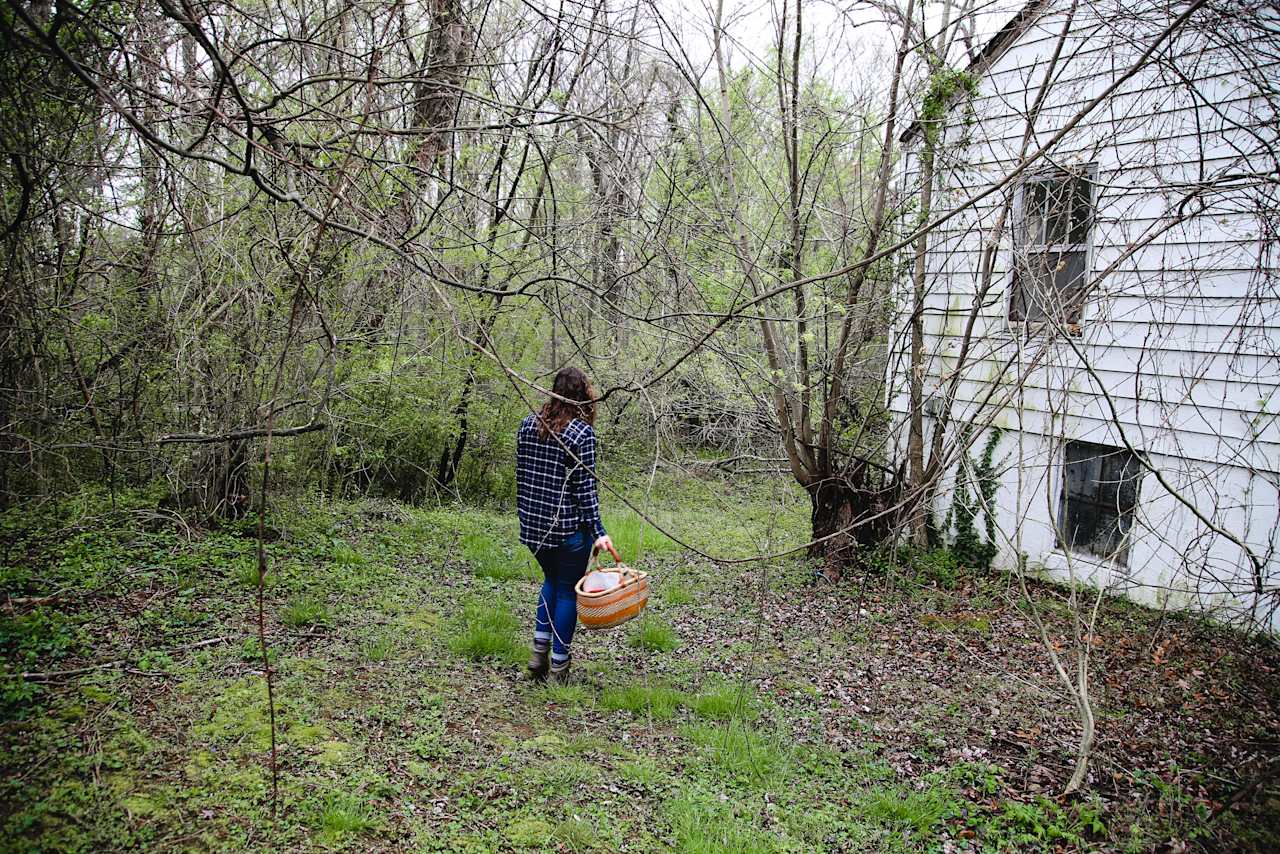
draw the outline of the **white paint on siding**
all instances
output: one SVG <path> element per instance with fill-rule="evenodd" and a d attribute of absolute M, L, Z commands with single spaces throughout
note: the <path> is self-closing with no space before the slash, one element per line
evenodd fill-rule
<path fill-rule="evenodd" d="M 926 395 L 940 395 L 952 382 L 966 324 L 973 315 L 975 336 L 957 387 L 951 424 L 993 422 L 1003 428 L 999 523 L 1009 537 L 998 560 L 1011 567 L 1019 552 L 1050 574 L 1083 573 L 1146 602 L 1223 609 L 1232 616 L 1251 615 L 1279 629 L 1274 593 L 1257 602 L 1252 567 L 1240 546 L 1209 530 L 1185 505 L 1186 500 L 1263 556 L 1267 589 L 1280 587 L 1280 278 L 1277 272 L 1276 226 L 1262 212 L 1277 209 L 1274 152 L 1280 141 L 1273 94 L 1280 89 L 1280 47 L 1262 38 L 1225 48 L 1191 29 L 1181 34 L 1159 62 L 1137 74 L 1077 126 L 1047 160 L 1054 165 L 1097 164 L 1096 217 L 1090 267 L 1097 278 L 1078 336 L 1048 344 L 1006 322 L 1006 294 L 1012 268 L 1010 228 L 999 234 L 991 288 L 979 304 L 981 253 L 1012 188 L 987 197 L 931 236 L 926 262 Z M 950 111 L 934 199 L 935 217 L 1002 179 L 1017 159 L 1029 110 L 1062 27 L 1062 13 L 1045 14 L 985 72 L 973 100 Z M 1142 484 L 1142 520 L 1135 528 L 1128 565 L 1122 568 L 1063 553 L 1052 541 L 1061 485 L 1060 443 L 1063 437 L 1140 448 L 1175 488 L 1176 496 L 1149 475 Z M 1105 2 L 1081 5 L 1029 148 L 1036 149 L 1124 72 L 1170 19 L 1166 4 Z M 897 352 L 890 364 L 892 411 L 907 412 L 906 356 Z M 918 171 L 917 152 L 909 149 L 902 163 L 904 186 L 912 186 Z M 944 489 L 936 511 L 943 513 L 951 498 Z M 1258 56 L 1256 67 L 1244 68 L 1241 56 Z"/>

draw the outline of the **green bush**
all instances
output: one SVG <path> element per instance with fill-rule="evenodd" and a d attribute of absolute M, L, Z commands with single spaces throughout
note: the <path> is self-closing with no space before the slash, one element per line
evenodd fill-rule
<path fill-rule="evenodd" d="M 992 427 L 979 459 L 965 459 L 958 467 L 953 494 L 953 504 L 943 531 L 948 528 L 955 528 L 950 548 L 956 559 L 963 566 L 976 570 L 988 570 L 998 550 L 995 514 L 995 499 L 999 484 L 994 454 L 1002 435 L 1000 427 Z M 979 533 L 975 523 L 980 515 L 983 520 L 984 535 Z M 961 438 L 962 444 L 967 444 L 969 434 L 967 428 Z"/>
<path fill-rule="evenodd" d="M 333 403 L 333 428 L 327 436 L 296 443 L 295 458 L 287 464 L 294 477 L 309 481 L 321 480 L 329 492 L 376 495 L 413 503 L 446 496 L 467 499 L 511 499 L 514 494 L 514 432 L 525 408 L 500 372 L 485 359 L 476 363 L 476 381 L 469 386 L 465 381 L 469 355 L 443 370 L 439 361 L 396 360 L 385 353 L 362 352 L 348 356 L 339 365 L 340 382 L 360 390 L 360 394 L 337 397 Z M 465 447 L 453 482 L 443 486 L 438 480 L 442 455 L 451 458 L 461 427 L 456 408 L 464 389 L 468 397 Z"/>
<path fill-rule="evenodd" d="M 962 567 L 955 554 L 947 549 L 940 548 L 935 550 L 911 552 L 910 564 L 921 582 L 934 584 L 943 589 L 954 589 L 961 575 Z"/>
<path fill-rule="evenodd" d="M 1101 806 L 1094 800 L 1063 806 L 1041 797 L 1030 803 L 1006 801 L 998 813 L 986 820 L 982 836 L 1002 847 L 1033 848 L 1050 848 L 1061 847 L 1082 848 L 1088 846 L 1089 837 L 1102 837 L 1107 831 Z"/>
<path fill-rule="evenodd" d="M 55 611 L 37 609 L 27 614 L 11 617 L 0 617 L 0 651 L 6 661 L 25 666 L 31 666 L 42 660 L 62 658 L 78 646 L 79 629 L 65 616 Z"/>

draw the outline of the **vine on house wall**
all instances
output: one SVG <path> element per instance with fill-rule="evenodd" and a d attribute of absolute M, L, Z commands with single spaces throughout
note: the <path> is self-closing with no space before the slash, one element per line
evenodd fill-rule
<path fill-rule="evenodd" d="M 943 67 L 932 74 L 922 104 L 919 120 L 928 145 L 934 146 L 938 143 L 947 113 L 959 98 L 968 100 L 976 94 L 979 81 L 978 77 L 967 71 Z"/>
<path fill-rule="evenodd" d="M 995 497 L 998 486 L 994 458 L 994 454 L 1003 433 L 1000 427 L 992 427 L 978 459 L 969 459 L 958 466 L 951 505 L 937 540 L 949 537 L 948 547 L 959 562 L 973 569 L 982 570 L 989 569 L 998 550 L 996 542 Z M 962 446 L 969 444 L 967 429 L 961 437 Z M 982 518 L 982 531 L 980 534 L 976 524 L 980 514 Z"/>

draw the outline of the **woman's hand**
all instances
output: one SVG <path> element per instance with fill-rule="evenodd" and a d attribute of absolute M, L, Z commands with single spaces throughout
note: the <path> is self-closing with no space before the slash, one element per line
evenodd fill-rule
<path fill-rule="evenodd" d="M 620 555 L 608 535 L 605 535 L 596 540 L 593 546 L 593 554 L 597 554 L 602 551 L 608 551 L 612 556 L 616 562 L 621 563 L 622 559 Z"/>

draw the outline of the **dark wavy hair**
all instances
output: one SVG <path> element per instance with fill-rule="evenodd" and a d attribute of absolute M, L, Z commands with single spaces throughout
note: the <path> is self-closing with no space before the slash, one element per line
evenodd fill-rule
<path fill-rule="evenodd" d="M 581 369 L 574 367 L 564 367 L 556 375 L 552 387 L 553 397 L 545 403 L 539 414 L 539 419 L 542 437 L 547 440 L 554 434 L 559 434 L 575 417 L 589 424 L 594 424 L 595 414 L 595 392 L 587 376 Z"/>

